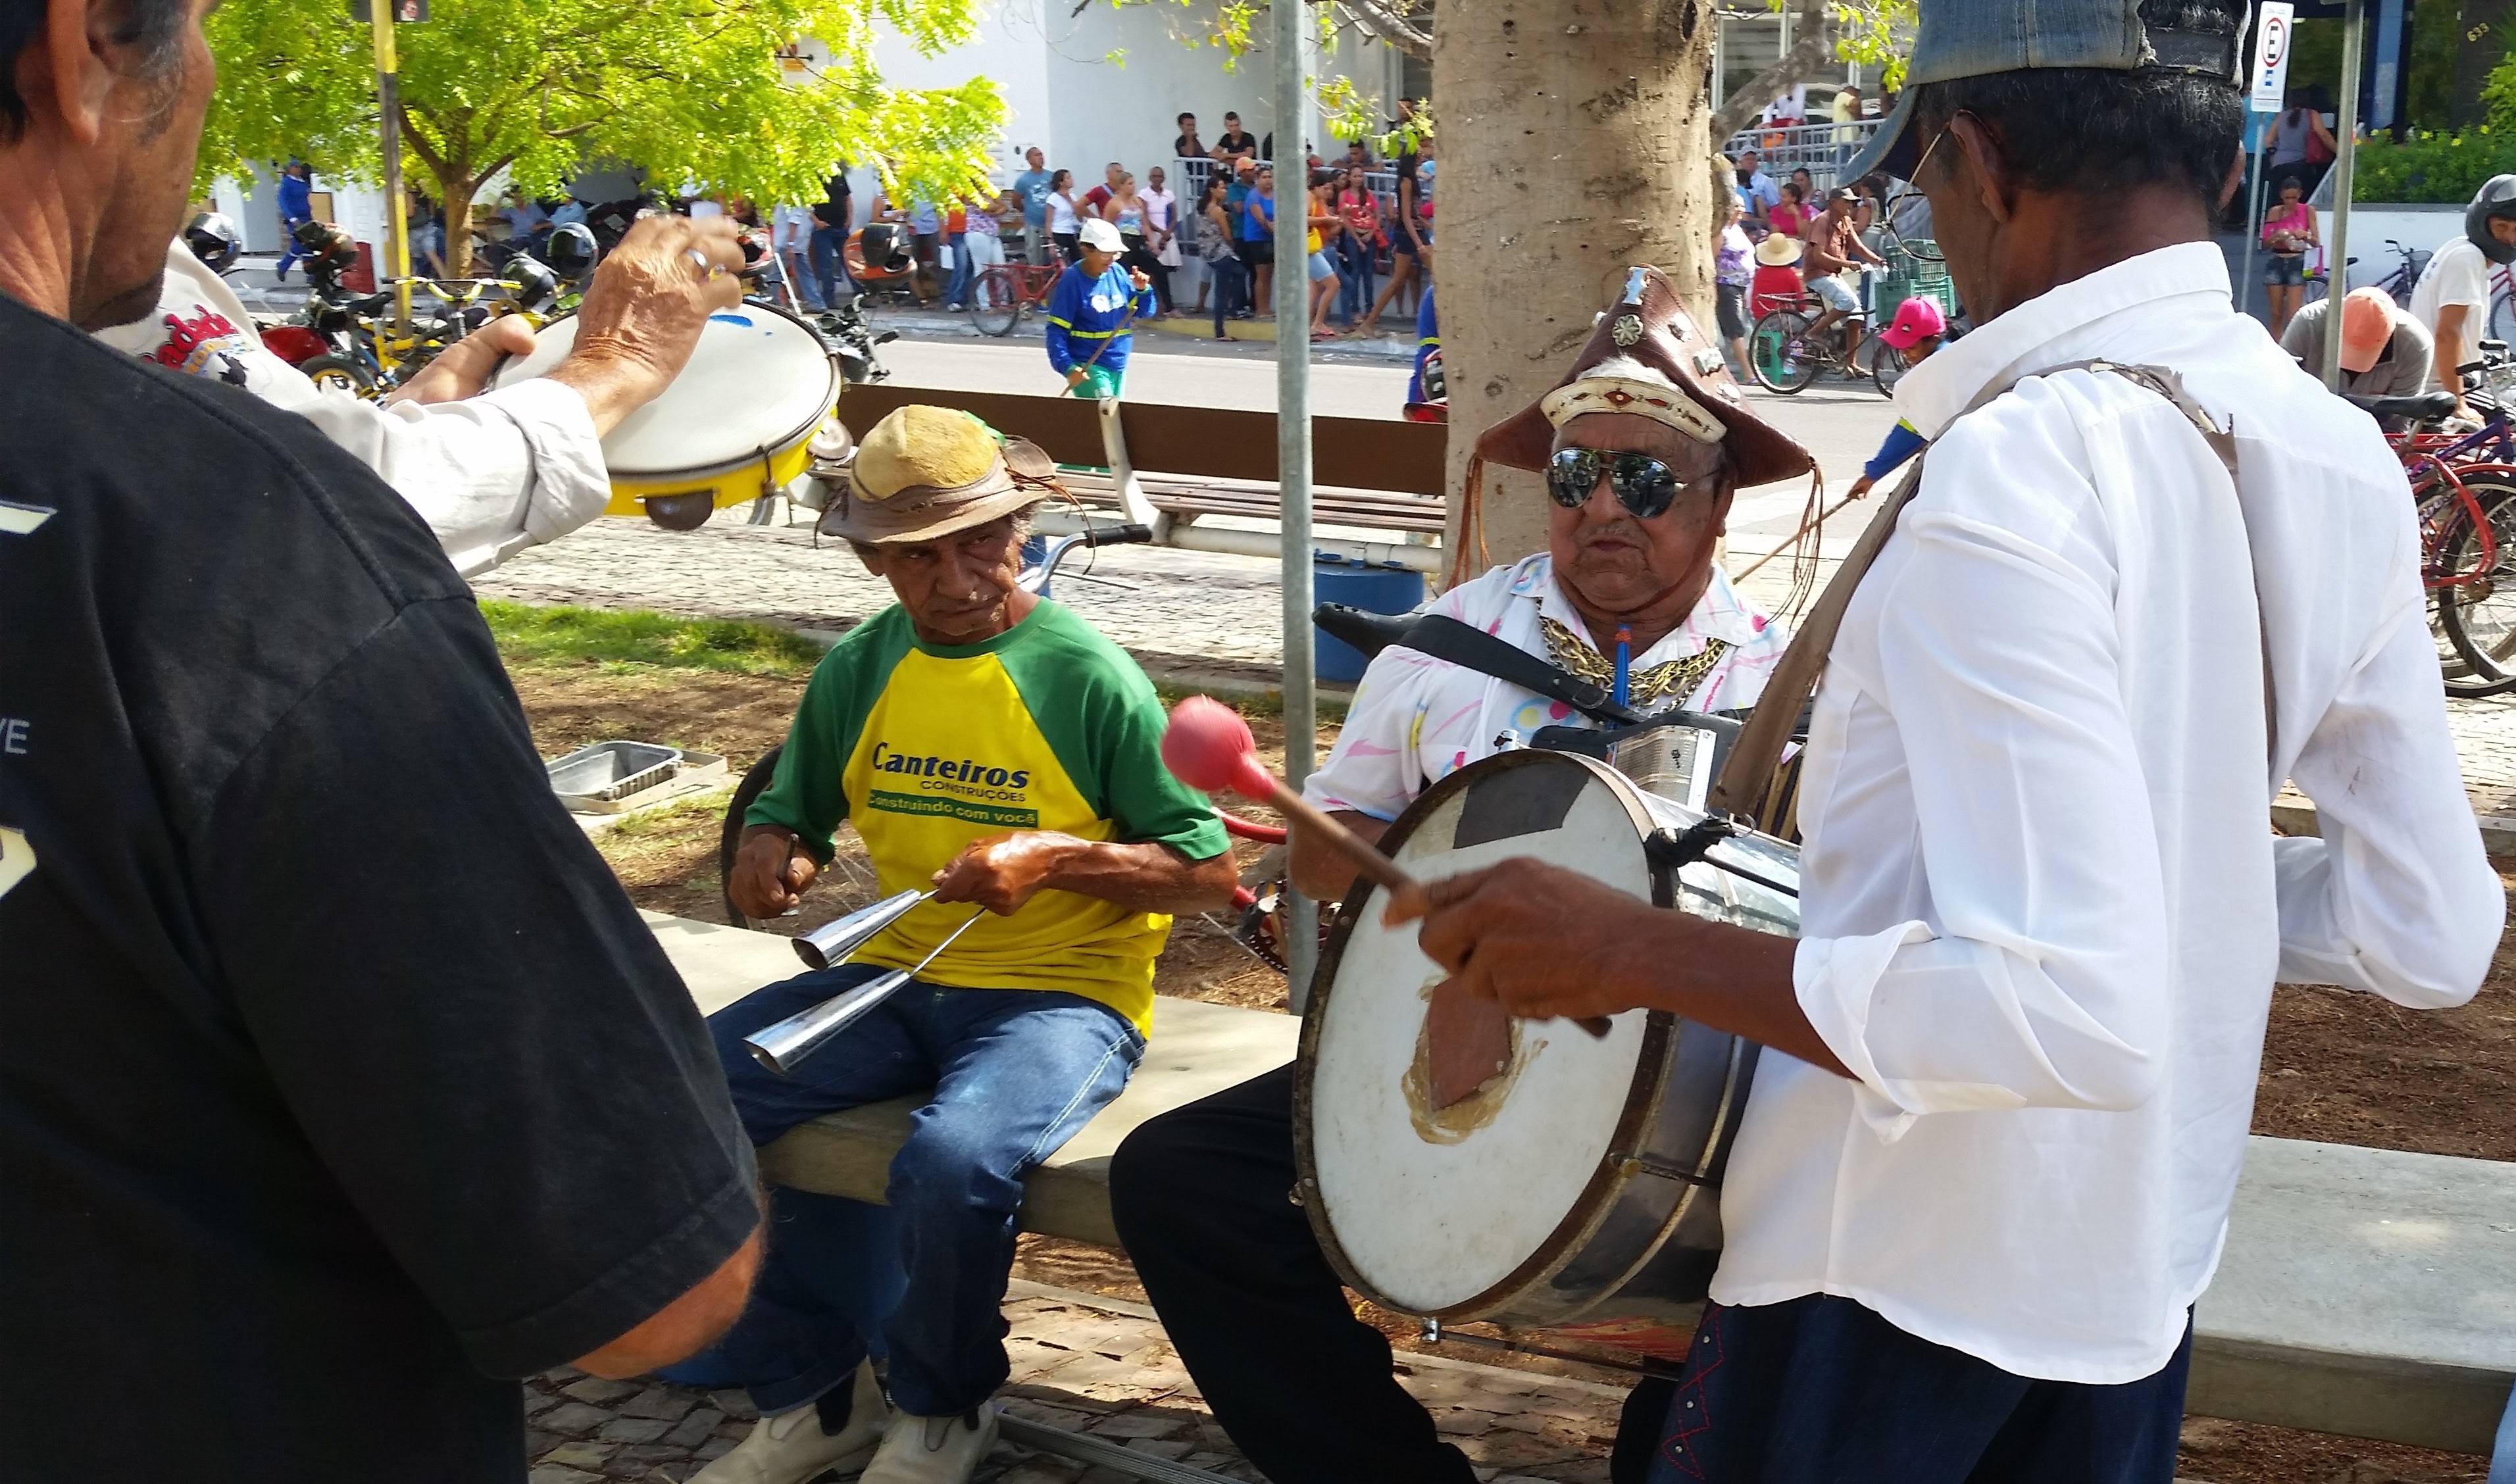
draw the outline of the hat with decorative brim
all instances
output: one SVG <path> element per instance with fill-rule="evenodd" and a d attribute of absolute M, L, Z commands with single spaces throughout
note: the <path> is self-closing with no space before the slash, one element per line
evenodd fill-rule
<path fill-rule="evenodd" d="M 951 408 L 910 403 L 891 411 L 862 437 L 839 499 L 823 515 L 819 528 L 837 537 L 873 545 L 897 545 L 932 540 L 999 519 L 1058 492 L 1053 460 L 1028 440 L 1004 436 L 971 413 Z"/>
<path fill-rule="evenodd" d="M 1484 432 L 1474 443 L 1478 457 L 1528 472 L 1544 470 L 1558 427 L 1580 415 L 1623 412 L 1658 421 L 1704 443 L 1721 445 L 1740 485 L 1757 485 L 1807 474 L 1816 464 L 1807 448 L 1754 413 L 1729 372 L 1719 347 L 1704 335 L 1681 303 L 1676 287 L 1657 268 L 1630 268 L 1624 289 L 1557 386 L 1536 402 Z M 1666 376 L 1678 392 L 1649 382 L 1583 378 L 1583 372 L 1620 355 Z"/>

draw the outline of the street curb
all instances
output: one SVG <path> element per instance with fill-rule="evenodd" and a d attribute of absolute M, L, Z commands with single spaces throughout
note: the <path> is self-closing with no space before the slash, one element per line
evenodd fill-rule
<path fill-rule="evenodd" d="M 1246 700 L 1281 700 L 1282 686 L 1274 670 L 1256 666 L 1236 666 L 1228 661 L 1204 661 L 1154 652 L 1128 649 L 1129 654 L 1153 680 L 1215 695 Z M 848 631 L 792 625 L 776 625 L 827 650 Z M 1350 705 L 1356 687 L 1336 681 L 1317 681 L 1314 690 L 1321 701 L 1336 706 Z"/>

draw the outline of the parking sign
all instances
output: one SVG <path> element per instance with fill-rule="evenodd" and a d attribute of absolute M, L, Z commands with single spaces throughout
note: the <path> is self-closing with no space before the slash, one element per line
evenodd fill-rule
<path fill-rule="evenodd" d="M 2293 4 L 2286 0 L 2264 0 L 2258 7 L 2257 47 L 2250 95 L 2250 107 L 2255 112 L 2272 113 L 2282 111 L 2293 26 Z"/>

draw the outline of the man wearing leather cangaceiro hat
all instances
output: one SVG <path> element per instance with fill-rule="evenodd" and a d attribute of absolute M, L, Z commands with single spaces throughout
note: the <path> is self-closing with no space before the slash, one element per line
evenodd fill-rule
<path fill-rule="evenodd" d="M 1679 707 L 1733 714 L 1755 705 L 1787 640 L 1783 626 L 1740 599 L 1714 558 L 1734 489 L 1808 474 L 1811 455 L 1753 412 L 1665 275 L 1647 268 L 1629 270 L 1587 345 L 1552 390 L 1477 439 L 1477 459 L 1545 474 L 1548 549 L 1458 582 L 1429 607 L 1542 661 L 1656 716 Z M 1283 1197 L 1296 1180 L 1289 1066 L 1151 1121 L 1121 1146 L 1111 1168 L 1112 1211 L 1121 1236 L 1173 1341 L 1219 1420 L 1269 1478 L 1472 1481 L 1472 1467 L 1391 1377 L 1385 1343 L 1350 1310 L 1303 1210 Z M 1548 726 L 1592 724 L 1563 703 L 1464 664 L 1393 644 L 1370 661 L 1330 756 L 1304 785 L 1307 800 L 1373 841 L 1434 782 L 1494 753 L 1507 733 L 1531 740 Z M 1296 884 L 1317 900 L 1343 897 L 1355 873 L 1296 831 L 1290 860 Z M 1443 1065 L 1472 1066 L 1478 1038 L 1447 1032 L 1432 1036 Z M 1644 1427 L 1658 1422 L 1646 1395 Z"/>
<path fill-rule="evenodd" d="M 1534 472 L 1544 470 L 1557 427 L 1581 411 L 1618 410 L 1665 421 L 1702 442 L 1722 445 L 1736 485 L 1749 486 L 1799 476 L 1815 468 L 1809 450 L 1757 415 L 1729 372 L 1718 346 L 1699 329 L 1672 281 L 1656 267 L 1629 268 L 1617 302 L 1602 315 L 1595 331 L 1553 392 L 1478 435 L 1476 453 L 1489 461 Z M 1559 400 L 1559 395 L 1613 356 L 1634 361 L 1673 383 L 1687 404 L 1708 415 L 1709 421 L 1628 389 L 1636 401 Z"/>

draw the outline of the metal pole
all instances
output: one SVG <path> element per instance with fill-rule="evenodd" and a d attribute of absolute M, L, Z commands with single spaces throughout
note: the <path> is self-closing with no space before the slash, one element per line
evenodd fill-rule
<path fill-rule="evenodd" d="M 2328 298 L 2333 301 L 2327 311 L 2321 378 L 2329 390 L 2337 392 L 2340 386 L 2340 299 L 2348 294 L 2348 236 L 2364 41 L 2364 0 L 2346 0 L 2341 73 L 2343 87 L 2335 160 L 2332 170 L 2334 212 L 2332 238 L 2328 253 Z"/>
<path fill-rule="evenodd" d="M 2263 206 L 2261 195 L 2263 177 L 2263 157 L 2268 141 L 2266 130 L 2249 130 L 2254 136 L 2246 192 L 2245 240 L 2241 272 L 2234 294 L 2236 311 L 2241 314 L 2247 313 L 2252 287 L 2252 267 Z M 2256 123 L 2268 116 L 2248 111 L 2248 123 Z"/>
<path fill-rule="evenodd" d="M 1309 406 L 1308 166 L 1304 139 L 1308 85 L 1308 4 L 1275 0 L 1272 13 L 1275 58 L 1276 191 L 1274 305 L 1278 347 L 1278 453 L 1280 495 L 1283 689 L 1286 780 L 1297 791 L 1314 768 L 1317 728 L 1313 619 L 1312 450 Z M 1290 1005 L 1297 1012 L 1305 1007 L 1318 954 L 1317 906 L 1286 887 L 1286 942 Z"/>
<path fill-rule="evenodd" d="M 381 122 L 382 177 L 388 211 L 386 270 L 396 283 L 398 329 L 407 336 L 411 323 L 406 209 L 399 165 L 398 60 L 396 45 L 395 0 L 369 0 Z"/>

